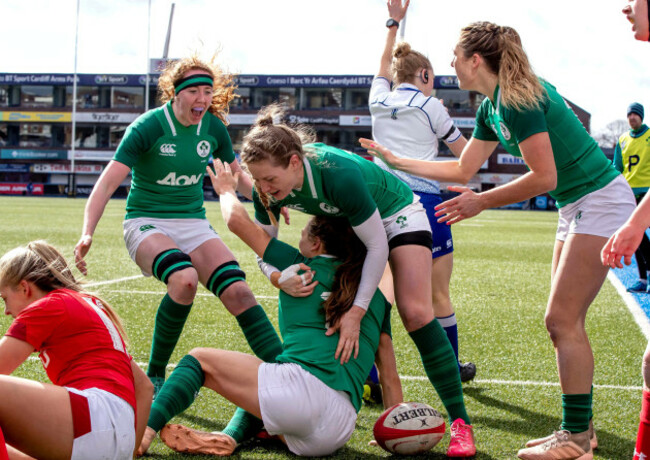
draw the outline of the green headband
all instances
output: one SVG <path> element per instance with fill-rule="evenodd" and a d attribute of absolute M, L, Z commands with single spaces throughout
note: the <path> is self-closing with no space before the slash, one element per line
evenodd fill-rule
<path fill-rule="evenodd" d="M 175 85 L 175 90 L 176 94 L 185 89 L 189 87 L 194 87 L 204 85 L 208 85 L 212 87 L 214 83 L 213 79 L 210 75 L 206 74 L 195 74 L 182 79 L 178 81 Z"/>

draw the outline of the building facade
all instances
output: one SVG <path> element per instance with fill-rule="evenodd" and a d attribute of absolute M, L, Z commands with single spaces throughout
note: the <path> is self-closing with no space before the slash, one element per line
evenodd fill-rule
<path fill-rule="evenodd" d="M 146 75 L 77 74 L 77 103 L 73 109 L 73 92 L 74 74 L 22 74 L 0 73 L 0 194 L 72 194 L 87 195 L 113 154 L 129 124 L 145 111 Z M 287 122 L 313 125 L 320 141 L 364 155 L 357 142 L 359 137 L 371 137 L 371 120 L 368 108 L 368 97 L 372 76 L 366 75 L 240 75 L 235 78 L 238 96 L 231 106 L 228 129 L 236 152 L 240 149 L 244 135 L 253 123 L 260 108 L 273 102 L 280 102 L 288 108 Z M 467 137 L 471 136 L 476 111 L 484 96 L 459 89 L 455 76 L 436 76 L 434 84 L 435 96 L 443 100 L 456 124 Z M 499 148 L 469 184 L 473 189 L 484 190 L 512 180 L 527 171 L 522 162 Z M 149 75 L 149 109 L 159 105 L 157 97 L 157 75 Z M 568 101 L 584 125 L 589 129 L 590 114 Z M 452 156 L 445 145 L 441 143 L 440 159 Z M 117 193 L 124 194 L 130 182 L 126 181 Z M 70 166 L 74 157 L 74 175 Z"/>

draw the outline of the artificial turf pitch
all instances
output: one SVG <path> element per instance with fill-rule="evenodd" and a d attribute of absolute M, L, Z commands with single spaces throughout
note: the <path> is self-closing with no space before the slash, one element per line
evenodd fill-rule
<path fill-rule="evenodd" d="M 561 424 L 560 395 L 554 353 L 543 322 L 550 281 L 550 266 L 557 216 L 554 212 L 493 210 L 453 226 L 455 252 L 451 296 L 458 317 L 461 360 L 477 363 L 477 380 L 464 385 L 465 400 L 475 431 L 478 459 L 512 459 L 527 440 L 549 434 Z M 600 446 L 595 452 L 594 459 L 631 459 L 641 403 L 641 360 L 647 341 L 613 287 L 606 281 L 587 317 L 587 328 L 595 356 L 594 420 Z M 128 257 L 121 234 L 125 200 L 111 200 L 98 226 L 88 256 L 88 287 L 113 305 L 125 322 L 131 353 L 139 364 L 147 362 L 156 309 L 166 287 L 155 279 L 140 277 L 140 270 Z M 61 249 L 70 262 L 81 230 L 86 199 L 23 197 L 1 197 L 0 202 L 0 253 L 35 239 L 45 239 Z M 251 352 L 236 322 L 213 295 L 200 286 L 194 306 L 171 361 L 175 363 L 193 347 L 213 347 Z M 415 347 L 404 330 L 394 308 L 392 318 L 393 339 L 405 400 L 426 402 L 442 412 L 444 408 L 426 378 Z M 205 202 L 209 220 L 235 254 L 245 272 L 251 288 L 273 322 L 277 327 L 277 293 L 258 269 L 253 253 L 227 230 L 221 218 L 218 202 Z M 210 431 L 223 429 L 235 408 L 210 390 L 203 389 L 192 407 L 172 421 Z M 390 456 L 379 448 L 370 446 L 373 425 L 383 408 L 366 405 L 360 411 L 356 430 L 348 444 L 333 456 L 337 458 L 376 458 Z M 294 457 L 280 443 L 253 441 L 238 448 L 233 458 L 273 459 Z M 295 245 L 308 216 L 292 211 L 290 226 L 282 225 L 280 238 Z M 47 382 L 39 359 L 29 359 L 14 375 Z M 157 439 L 148 452 L 151 458 L 191 458 L 174 453 Z M 448 435 L 425 458 L 445 458 Z M 0 318 L 0 331 L 5 332 L 11 317 Z"/>

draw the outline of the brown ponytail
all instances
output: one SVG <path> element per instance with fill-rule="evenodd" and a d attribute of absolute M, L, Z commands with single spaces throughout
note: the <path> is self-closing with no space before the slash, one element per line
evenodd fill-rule
<path fill-rule="evenodd" d="M 334 324 L 352 307 L 360 283 L 362 268 L 367 251 L 365 246 L 354 232 L 347 219 L 341 217 L 315 216 L 310 220 L 308 231 L 310 236 L 319 238 L 323 244 L 327 254 L 335 257 L 342 262 L 336 270 L 330 296 L 324 303 L 326 319 L 330 324 Z"/>
<path fill-rule="evenodd" d="M 468 58 L 475 54 L 481 55 L 490 71 L 498 76 L 498 80 L 501 91 L 501 100 L 503 105 L 518 110 L 522 110 L 538 108 L 546 93 L 538 78 L 534 73 L 522 45 L 520 37 L 516 30 L 507 26 L 500 26 L 489 22 L 483 21 L 473 23 L 462 29 L 459 44 L 465 55 Z"/>

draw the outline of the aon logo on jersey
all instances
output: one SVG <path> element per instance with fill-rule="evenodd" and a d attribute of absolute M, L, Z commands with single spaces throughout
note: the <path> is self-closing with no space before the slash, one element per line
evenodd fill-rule
<path fill-rule="evenodd" d="M 176 172 L 171 172 L 164 178 L 155 182 L 160 185 L 179 186 L 184 186 L 198 184 L 203 177 L 203 174 L 191 175 L 193 176 L 184 175 L 176 176 Z"/>

